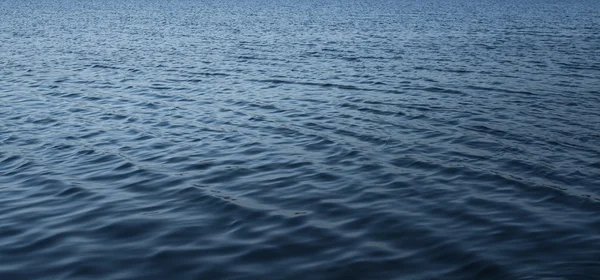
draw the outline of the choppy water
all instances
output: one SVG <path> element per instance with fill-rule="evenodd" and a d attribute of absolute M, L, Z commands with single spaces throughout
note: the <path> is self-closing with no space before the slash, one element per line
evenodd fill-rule
<path fill-rule="evenodd" d="M 303 1 L 41 1 L 0 1 L 0 279 L 566 279 L 600 279 L 600 1 Z"/>

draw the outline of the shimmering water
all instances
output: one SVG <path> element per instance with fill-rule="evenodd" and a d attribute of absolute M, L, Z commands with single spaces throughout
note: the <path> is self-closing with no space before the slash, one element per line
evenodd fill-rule
<path fill-rule="evenodd" d="M 70 0 L 10 1 L 0 1 L 0 279 L 600 279 L 600 0 L 465 1 L 369 0 L 295 1 L 154 1 Z"/>

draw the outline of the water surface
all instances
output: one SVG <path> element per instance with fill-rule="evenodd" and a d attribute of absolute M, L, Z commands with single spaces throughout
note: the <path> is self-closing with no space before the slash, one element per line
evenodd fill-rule
<path fill-rule="evenodd" d="M 0 1 L 0 279 L 599 279 L 600 269 L 600 1 L 562 1 L 366 1 L 183 1 L 44 0 L 40 1 Z"/>

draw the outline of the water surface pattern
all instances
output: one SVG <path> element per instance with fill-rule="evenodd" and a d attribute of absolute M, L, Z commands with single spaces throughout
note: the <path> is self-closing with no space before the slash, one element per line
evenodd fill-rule
<path fill-rule="evenodd" d="M 600 1 L 478 1 L 380 1 L 257 1 L 183 1 L 44 0 L 38 1 L 0 1 L 0 279 L 600 279 Z"/>

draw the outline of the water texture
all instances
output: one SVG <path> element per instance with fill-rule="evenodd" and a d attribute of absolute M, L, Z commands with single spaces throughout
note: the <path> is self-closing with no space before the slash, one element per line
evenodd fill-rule
<path fill-rule="evenodd" d="M 600 1 L 485 1 L 438 0 L 226 1 L 1 0 L 0 5 L 0 279 L 600 279 Z"/>

